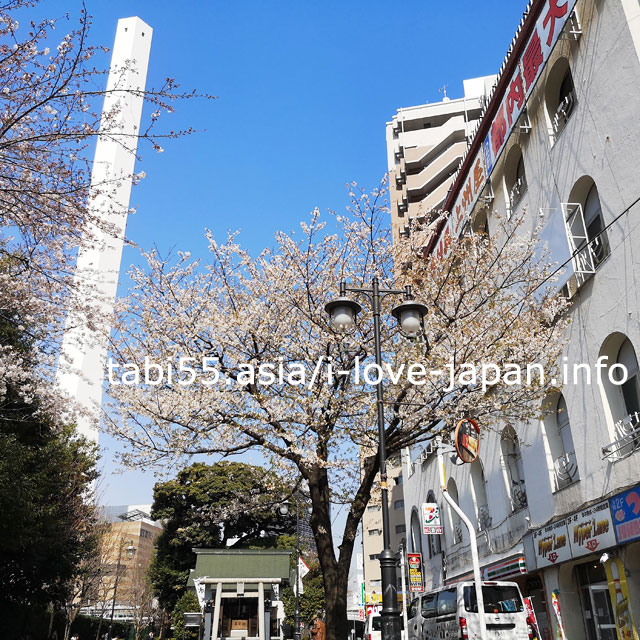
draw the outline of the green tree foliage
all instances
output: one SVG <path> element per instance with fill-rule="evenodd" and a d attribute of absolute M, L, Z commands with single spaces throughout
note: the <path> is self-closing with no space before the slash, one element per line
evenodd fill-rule
<path fill-rule="evenodd" d="M 164 609 L 171 611 L 185 590 L 190 568 L 194 568 L 196 558 L 192 548 L 223 548 L 229 546 L 236 548 L 275 546 L 281 533 L 295 531 L 295 512 L 292 508 L 287 515 L 278 514 L 278 506 L 290 499 L 291 488 L 282 485 L 273 474 L 259 467 L 235 462 L 222 462 L 212 465 L 196 463 L 179 472 L 175 479 L 155 485 L 152 518 L 164 521 L 164 529 L 156 541 L 157 552 L 151 567 L 151 578 L 155 593 Z"/>
<path fill-rule="evenodd" d="M 178 600 L 173 611 L 173 627 L 175 640 L 197 640 L 198 636 L 198 632 L 197 628 L 186 628 L 184 622 L 184 613 L 189 612 L 199 612 L 200 608 L 197 597 L 193 591 L 189 590 L 184 593 Z"/>
<path fill-rule="evenodd" d="M 308 563 L 310 571 L 304 578 L 299 581 L 303 584 L 303 592 L 300 596 L 300 619 L 308 628 L 318 616 L 319 612 L 325 611 L 325 599 L 323 578 L 321 568 L 316 558 L 314 562 Z M 287 624 L 294 625 L 295 603 L 295 593 L 292 585 L 283 589 L 283 599 L 285 610 Z M 293 580 L 295 580 L 295 553 L 292 557 L 293 565 Z"/>
<path fill-rule="evenodd" d="M 96 456 L 94 448 L 76 437 L 72 427 L 59 427 L 51 416 L 43 412 L 38 397 L 26 383 L 6 384 L 0 406 L 0 544 L 0 620 L 14 628 L 5 631 L 4 639 L 19 633 L 31 616 L 46 608 L 49 603 L 60 605 L 65 603 L 74 577 L 83 560 L 96 549 L 94 508 L 84 500 L 85 491 L 96 477 Z M 21 335 L 0 313 L 0 347 L 11 344 L 28 362 L 31 352 L 26 330 Z"/>

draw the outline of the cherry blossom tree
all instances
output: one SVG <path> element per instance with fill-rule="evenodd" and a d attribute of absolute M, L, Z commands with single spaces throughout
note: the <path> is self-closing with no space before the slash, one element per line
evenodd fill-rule
<path fill-rule="evenodd" d="M 27 393 L 38 391 L 45 410 L 57 413 L 45 400 L 51 389 L 50 381 L 60 337 L 70 305 L 84 298 L 72 294 L 75 258 L 79 245 L 93 241 L 82 233 L 88 229 L 105 229 L 105 221 L 88 214 L 88 202 L 113 187 L 106 183 L 89 188 L 93 145 L 98 132 L 133 153 L 132 140 L 119 134 L 117 108 L 101 116 L 108 70 L 95 66 L 96 55 L 108 50 L 87 45 L 90 20 L 84 11 L 76 19 L 68 17 L 28 22 L 28 17 L 38 2 L 34 0 L 8 0 L 0 4 L 0 315 L 21 332 L 28 331 L 39 354 L 37 370 L 29 369 L 8 343 L 0 342 L 0 401 L 6 392 L 6 385 L 12 381 Z M 163 138 L 175 138 L 190 131 L 157 131 L 156 124 L 162 113 L 173 111 L 173 101 L 193 97 L 194 93 L 180 93 L 175 82 L 168 78 L 162 87 L 146 91 L 138 91 L 153 110 L 148 124 L 134 137 L 147 142 L 158 152 Z M 115 82 L 113 92 L 134 93 Z M 85 306 L 92 309 L 91 292 L 86 292 Z M 128 65 L 123 65 L 120 73 L 127 74 Z M 142 172 L 133 177 L 135 182 L 142 177 Z"/>
<path fill-rule="evenodd" d="M 472 234 L 453 244 L 446 258 L 425 257 L 420 249 L 438 221 L 394 249 L 386 223 L 385 186 L 367 194 L 352 187 L 352 203 L 347 214 L 324 219 L 316 209 L 295 233 L 277 233 L 274 247 L 254 257 L 241 247 L 237 233 L 221 241 L 208 234 L 210 261 L 201 263 L 183 252 L 174 259 L 164 259 L 154 252 L 145 253 L 145 265 L 132 270 L 133 290 L 120 306 L 117 335 L 112 347 L 110 431 L 129 445 L 122 459 L 128 465 L 168 465 L 193 454 L 228 456 L 258 450 L 269 464 L 294 483 L 303 478 L 312 503 L 311 523 L 325 585 L 328 639 L 347 638 L 346 601 L 348 573 L 357 529 L 372 491 L 376 489 L 378 442 L 375 414 L 375 374 L 363 379 L 363 368 L 373 360 L 374 336 L 365 301 L 360 319 L 347 336 L 332 327 L 323 306 L 338 294 L 340 281 L 367 287 L 374 275 L 388 288 L 412 284 L 417 298 L 430 308 L 425 320 L 425 337 L 409 340 L 401 336 L 388 310 L 402 300 L 385 298 L 382 337 L 387 455 L 429 440 L 435 433 L 448 432 L 461 417 L 474 417 L 484 430 L 538 415 L 562 347 L 565 302 L 554 293 L 552 266 L 533 235 L 515 220 L 507 221 L 494 239 Z M 548 375 L 527 385 L 501 379 L 485 384 L 471 378 L 471 364 L 479 369 L 484 362 L 499 366 L 541 363 Z M 343 504 L 348 514 L 343 531 L 335 531 L 330 505 Z M 456 383 L 447 377 L 428 374 L 451 367 Z"/>

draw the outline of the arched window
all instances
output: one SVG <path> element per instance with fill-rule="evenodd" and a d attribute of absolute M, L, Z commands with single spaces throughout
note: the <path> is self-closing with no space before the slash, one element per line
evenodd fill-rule
<path fill-rule="evenodd" d="M 477 527 L 478 531 L 483 531 L 491 526 L 491 518 L 488 503 L 486 489 L 486 483 L 482 463 L 478 457 L 470 466 L 471 476 L 471 486 L 476 516 Z"/>
<path fill-rule="evenodd" d="M 626 381 L 623 383 L 624 375 L 622 369 L 617 368 L 612 373 L 615 380 L 620 383 L 620 389 L 624 406 L 625 414 L 630 415 L 640 413 L 640 380 L 638 363 L 634 349 L 629 339 L 625 339 L 618 352 L 616 359 L 616 364 L 622 365 L 626 371 Z"/>
<path fill-rule="evenodd" d="M 524 469 L 521 451 L 517 435 L 512 427 L 508 427 L 503 432 L 501 443 L 501 447 L 504 477 L 508 496 L 510 500 L 512 511 L 516 512 L 527 507 L 528 503 L 524 475 Z"/>
<path fill-rule="evenodd" d="M 609 253 L 609 248 L 603 222 L 601 206 L 597 188 L 595 184 L 593 184 L 586 198 L 584 206 L 584 220 L 587 234 L 587 238 L 583 244 L 589 243 L 589 248 L 594 260 L 594 266 L 596 267 L 606 258 Z"/>
<path fill-rule="evenodd" d="M 613 441 L 603 448 L 604 457 L 613 460 L 623 458 L 640 448 L 640 374 L 635 350 L 632 343 L 623 333 L 613 333 L 605 340 L 599 355 L 607 360 L 608 367 L 602 371 L 598 381 L 602 395 L 605 412 L 609 425 L 610 437 Z"/>
<path fill-rule="evenodd" d="M 544 421 L 544 428 L 552 469 L 552 484 L 555 492 L 578 480 L 579 476 L 568 410 L 566 400 L 561 393 L 551 400 L 550 410 Z"/>
<path fill-rule="evenodd" d="M 524 159 L 521 147 L 516 144 L 509 150 L 506 161 L 504 175 L 509 211 L 513 212 L 521 201 L 523 196 L 527 189 L 527 184 Z"/>
<path fill-rule="evenodd" d="M 483 207 L 474 217 L 471 225 L 471 229 L 473 233 L 485 235 L 488 238 L 490 234 L 489 232 L 488 217 L 489 212 L 487 207 Z"/>
<path fill-rule="evenodd" d="M 510 190 L 510 199 L 512 211 L 518 205 L 523 195 L 527 188 L 527 184 L 525 171 L 524 160 L 521 154 L 521 156 L 516 167 L 515 181 Z"/>
<path fill-rule="evenodd" d="M 553 132 L 554 137 L 558 137 L 565 127 L 571 115 L 574 111 L 577 102 L 573 78 L 569 63 L 566 58 L 560 58 L 554 65 L 548 76 L 545 92 L 547 109 Z"/>
<path fill-rule="evenodd" d="M 413 508 L 411 515 L 410 539 L 412 552 L 422 554 L 422 533 L 419 516 L 417 510 Z"/>
<path fill-rule="evenodd" d="M 597 187 L 591 177 L 585 176 L 576 182 L 569 197 L 569 202 L 562 204 L 569 243 L 569 248 L 573 256 L 573 266 L 578 280 L 578 284 L 582 284 L 598 267 L 610 253 L 609 245 L 604 223 L 601 204 Z"/>
<path fill-rule="evenodd" d="M 462 523 L 458 513 L 448 504 L 448 509 L 450 530 L 451 532 L 454 545 L 463 541 Z M 454 479 L 451 477 L 447 483 L 447 491 L 456 504 L 459 505 L 459 497 L 456 483 Z"/>

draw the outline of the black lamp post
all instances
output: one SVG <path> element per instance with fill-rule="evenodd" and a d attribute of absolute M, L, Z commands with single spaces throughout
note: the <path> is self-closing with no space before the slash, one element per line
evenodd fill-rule
<path fill-rule="evenodd" d="M 299 575 L 300 555 L 299 532 L 299 504 L 296 498 L 296 562 L 295 573 L 296 577 L 295 594 L 294 628 L 294 640 L 301 640 L 301 630 L 300 607 L 299 595 L 300 579 Z M 285 503 L 280 506 L 280 511 L 282 515 L 287 515 L 289 511 L 288 504 Z"/>
<path fill-rule="evenodd" d="M 354 325 L 356 316 L 362 309 L 358 303 L 346 297 L 347 292 L 365 295 L 370 301 L 374 323 L 374 341 L 375 361 L 378 367 L 382 367 L 380 319 L 382 298 L 388 295 L 405 295 L 405 301 L 393 309 L 391 314 L 399 323 L 403 334 L 408 337 L 417 337 L 424 333 L 423 320 L 427 310 L 426 306 L 413 300 L 411 287 L 407 286 L 404 290 L 392 290 L 380 289 L 378 277 L 373 277 L 371 288 L 348 288 L 345 282 L 340 282 L 340 298 L 326 304 L 325 308 L 331 319 L 332 324 L 338 331 L 346 332 Z M 397 560 L 396 554 L 391 550 L 386 462 L 386 451 L 382 376 L 378 375 L 376 387 L 377 403 L 377 416 L 379 443 L 379 468 L 382 508 L 383 549 L 379 556 L 381 571 L 383 603 L 381 614 L 381 630 L 382 640 L 401 640 L 401 621 L 397 601 L 397 576 L 396 572 Z"/>

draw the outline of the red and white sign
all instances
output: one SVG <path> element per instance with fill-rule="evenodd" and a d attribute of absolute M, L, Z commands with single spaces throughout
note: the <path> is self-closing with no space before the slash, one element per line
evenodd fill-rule
<path fill-rule="evenodd" d="M 443 532 L 443 528 L 440 517 L 439 508 L 438 503 L 422 503 L 422 517 L 423 535 L 442 534 Z"/>
<path fill-rule="evenodd" d="M 422 558 L 420 553 L 408 553 L 407 558 L 409 570 L 409 592 L 422 592 L 424 588 L 422 568 Z"/>
<path fill-rule="evenodd" d="M 488 129 L 488 133 L 474 159 L 467 174 L 433 252 L 438 257 L 446 256 L 449 252 L 452 240 L 458 237 L 490 175 L 533 89 L 545 66 L 565 24 L 569 18 L 577 0 L 546 0 L 531 35 L 523 48 L 515 70 L 505 89 L 499 106 Z"/>
<path fill-rule="evenodd" d="M 308 566 L 301 556 L 299 556 L 299 575 L 300 579 L 304 578 L 309 572 L 310 570 Z"/>

